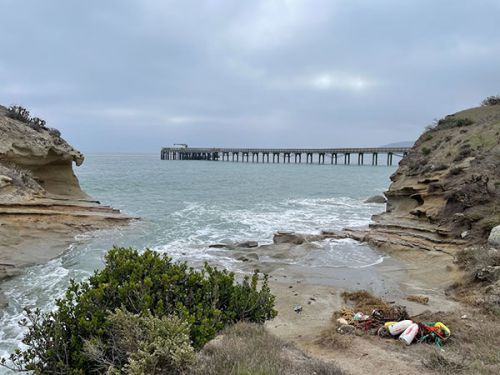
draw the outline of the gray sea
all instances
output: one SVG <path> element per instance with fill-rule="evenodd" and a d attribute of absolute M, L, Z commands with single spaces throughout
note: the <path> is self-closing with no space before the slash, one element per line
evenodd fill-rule
<path fill-rule="evenodd" d="M 75 170 L 83 189 L 100 202 L 142 219 L 126 227 L 89 234 L 76 238 L 75 243 L 61 256 L 45 264 L 29 268 L 20 276 L 2 284 L 10 305 L 0 314 L 0 357 L 19 347 L 23 332 L 17 324 L 25 306 L 52 309 L 54 298 L 61 296 L 71 278 L 82 280 L 101 267 L 104 253 L 114 245 L 153 249 L 197 266 L 207 261 L 237 272 L 241 265 L 240 261 L 224 256 L 224 252 L 209 248 L 209 244 L 255 240 L 261 243 L 271 243 L 273 233 L 278 230 L 316 233 L 322 230 L 364 226 L 369 223 L 370 216 L 383 210 L 385 206 L 362 203 L 367 197 L 382 193 L 389 185 L 389 177 L 397 167 L 347 166 L 341 165 L 269 164 L 198 161 L 160 161 L 158 155 L 88 155 L 84 164 Z M 317 262 L 339 268 L 366 267 L 383 261 L 382 255 L 366 246 L 342 240 L 324 242 L 316 259 L 307 258 L 299 261 L 314 266 Z"/>

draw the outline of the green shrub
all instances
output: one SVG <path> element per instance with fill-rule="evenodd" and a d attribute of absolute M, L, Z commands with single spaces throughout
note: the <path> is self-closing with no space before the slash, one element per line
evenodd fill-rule
<path fill-rule="evenodd" d="M 425 156 L 429 155 L 431 151 L 429 148 L 425 147 L 423 147 L 422 150 L 422 154 Z"/>
<path fill-rule="evenodd" d="M 483 100 L 481 103 L 482 106 L 487 106 L 500 105 L 500 95 L 496 95 L 494 96 L 490 96 Z"/>
<path fill-rule="evenodd" d="M 425 137 L 424 141 L 429 141 L 433 138 L 432 135 L 433 134 L 427 134 Z"/>
<path fill-rule="evenodd" d="M 445 129 L 458 127 L 462 127 L 471 125 L 475 122 L 474 121 L 468 118 L 456 118 L 452 115 L 450 115 L 438 121 L 437 126 L 438 129 Z"/>
<path fill-rule="evenodd" d="M 227 325 L 240 321 L 261 323 L 276 316 L 274 308 L 274 297 L 270 292 L 265 276 L 259 291 L 257 271 L 251 278 L 247 277 L 239 284 L 235 282 L 235 274 L 219 270 L 206 264 L 200 271 L 190 268 L 184 263 L 175 263 L 169 258 L 147 249 L 142 255 L 132 249 L 114 248 L 105 256 L 105 268 L 95 273 L 87 282 L 78 283 L 71 281 L 64 298 L 56 301 L 57 310 L 48 313 L 30 312 L 22 324 L 29 328 L 23 342 L 28 348 L 10 355 L 10 360 L 15 367 L 30 370 L 37 374 L 47 373 L 88 374 L 101 366 L 84 352 L 84 342 L 90 340 L 106 342 L 109 337 L 110 313 L 118 309 L 143 316 L 150 314 L 158 318 L 176 316 L 190 326 L 190 338 L 194 348 L 200 348 Z"/>
<path fill-rule="evenodd" d="M 85 354 L 97 364 L 100 365 L 99 372 L 135 375 L 160 373 L 174 375 L 187 373 L 196 361 L 195 353 L 190 343 L 189 334 L 189 324 L 176 316 L 157 318 L 148 313 L 142 316 L 117 309 L 114 313 L 110 314 L 108 318 L 109 324 L 106 328 L 105 343 L 102 338 L 94 338 L 85 342 L 84 347 Z"/>

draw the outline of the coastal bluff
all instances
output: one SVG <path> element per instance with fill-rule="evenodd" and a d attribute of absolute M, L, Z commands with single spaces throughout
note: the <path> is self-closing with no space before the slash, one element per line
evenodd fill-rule
<path fill-rule="evenodd" d="M 360 238 L 379 247 L 390 249 L 417 249 L 441 251 L 452 253 L 467 246 L 485 244 L 493 227 L 500 224 L 500 105 L 483 105 L 483 106 L 462 111 L 445 117 L 429 127 L 418 139 L 405 158 L 401 160 L 398 170 L 390 177 L 392 182 L 385 194 L 387 200 L 386 211 L 373 217 L 368 231 L 355 235 Z"/>
<path fill-rule="evenodd" d="M 58 131 L 39 124 L 16 119 L 7 108 L 0 106 L 0 279 L 17 274 L 20 268 L 46 261 L 60 254 L 73 242 L 76 234 L 127 222 L 130 219 L 113 208 L 104 206 L 95 201 L 81 189 L 77 178 L 73 171 L 73 163 L 79 167 L 84 161 L 84 155 L 63 140 Z"/>

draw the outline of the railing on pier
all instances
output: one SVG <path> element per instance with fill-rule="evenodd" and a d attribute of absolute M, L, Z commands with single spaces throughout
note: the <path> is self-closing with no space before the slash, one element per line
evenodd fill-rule
<path fill-rule="evenodd" d="M 296 163 L 302 163 L 302 156 L 305 156 L 305 163 L 312 164 L 315 160 L 319 164 L 325 164 L 325 159 L 329 159 L 331 164 L 338 164 L 339 159 L 343 159 L 343 164 L 347 165 L 351 164 L 351 154 L 357 154 L 357 165 L 363 165 L 365 154 L 371 155 L 371 165 L 378 165 L 378 158 L 379 154 L 387 154 L 387 165 L 393 165 L 393 155 L 404 157 L 410 151 L 410 147 L 386 147 L 364 148 L 322 148 L 318 149 L 300 148 L 278 148 L 274 149 L 262 148 L 201 148 L 179 147 L 166 147 L 161 150 L 161 160 L 205 160 L 218 161 L 249 162 L 280 163 L 280 157 L 283 163 L 290 163 L 292 159 Z"/>

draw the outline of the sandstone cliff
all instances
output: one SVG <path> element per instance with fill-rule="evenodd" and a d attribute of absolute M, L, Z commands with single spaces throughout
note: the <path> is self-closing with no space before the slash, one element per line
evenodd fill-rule
<path fill-rule="evenodd" d="M 486 242 L 490 230 L 496 225 L 500 225 L 500 105 L 491 105 L 470 109 L 447 116 L 421 135 L 409 153 L 400 163 L 398 170 L 391 177 L 392 183 L 385 194 L 387 198 L 386 212 L 374 216 L 370 229 L 363 239 L 376 245 L 387 248 L 413 248 L 451 252 L 472 244 L 480 244 Z"/>
<path fill-rule="evenodd" d="M 62 139 L 57 130 L 46 128 L 10 118 L 5 107 L 0 106 L 0 278 L 16 273 L 20 267 L 44 261 L 60 254 L 73 240 L 75 234 L 90 230 L 102 228 L 120 222 L 125 223 L 128 219 L 118 211 L 92 200 L 81 188 L 72 168 L 74 163 L 78 166 L 84 162 L 84 156 Z"/>

